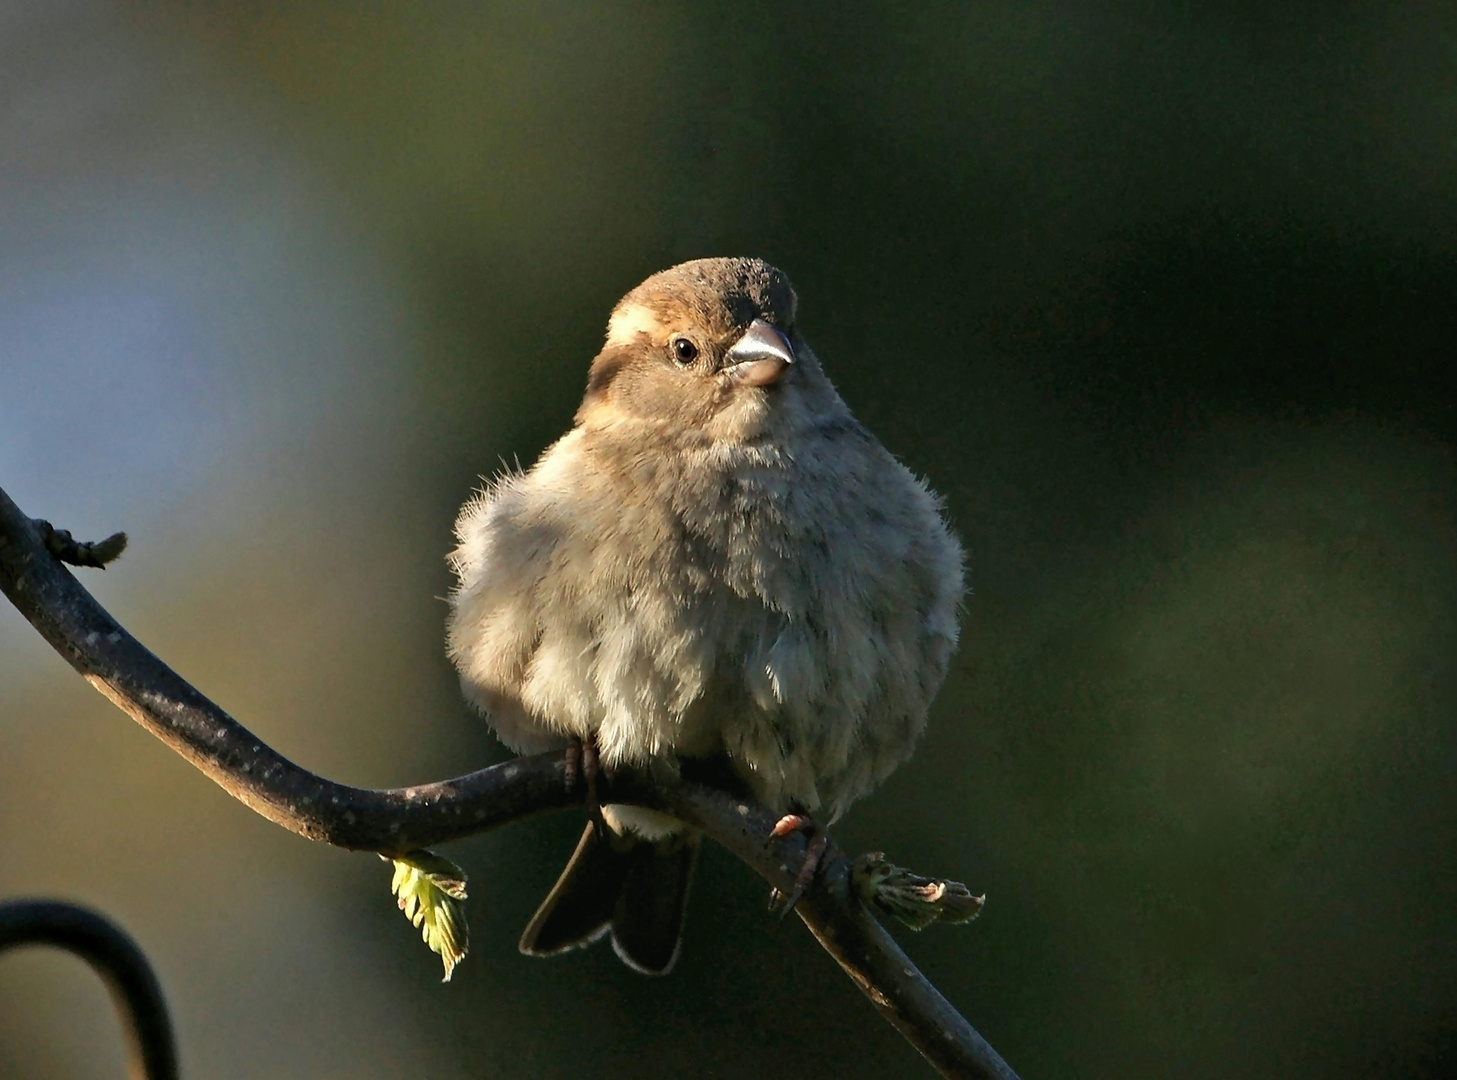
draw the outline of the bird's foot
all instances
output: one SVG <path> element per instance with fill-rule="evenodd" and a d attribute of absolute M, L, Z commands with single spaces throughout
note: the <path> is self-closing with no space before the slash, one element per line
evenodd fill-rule
<path fill-rule="evenodd" d="M 829 841 L 828 833 L 805 814 L 789 813 L 780 818 L 771 832 L 771 841 L 799 832 L 807 833 L 806 854 L 790 891 L 787 895 L 776 888 L 770 890 L 769 910 L 778 910 L 782 917 L 791 912 L 812 884 L 818 871 Z"/>
<path fill-rule="evenodd" d="M 572 737 L 568 742 L 564 752 L 564 785 L 567 792 L 572 793 L 576 788 L 581 777 L 582 765 L 582 752 L 583 748 L 581 740 Z"/>
<path fill-rule="evenodd" d="M 601 771 L 600 757 L 594 732 L 584 739 L 570 738 L 565 751 L 565 782 L 568 792 L 574 792 L 579 781 L 584 781 L 586 786 L 585 804 L 589 818 L 600 836 L 605 826 L 597 786 L 598 777 Z"/>
<path fill-rule="evenodd" d="M 606 835 L 606 826 L 598 791 L 598 778 L 601 770 L 599 752 L 594 732 L 584 741 L 582 749 L 582 765 L 587 787 L 586 798 L 587 813 L 599 839 Z"/>
<path fill-rule="evenodd" d="M 783 816 L 777 821 L 770 834 L 772 839 L 778 839 L 796 832 L 813 832 L 817 827 L 813 820 L 806 815 L 791 813 Z"/>

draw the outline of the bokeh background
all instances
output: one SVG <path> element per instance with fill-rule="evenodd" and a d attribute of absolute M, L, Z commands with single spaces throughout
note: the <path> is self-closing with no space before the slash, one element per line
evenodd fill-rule
<path fill-rule="evenodd" d="M 1457 337 L 1457 8 L 1416 4 L 927 3 L 907 4 L 108 4 L 90 0 L 8 0 L 0 9 L 0 482 L 27 511 L 92 538 L 125 527 L 134 546 L 115 568 L 83 577 L 132 632 L 285 754 L 337 780 L 389 786 L 457 774 L 504 756 L 459 699 L 441 641 L 454 509 L 503 459 L 528 461 L 567 427 L 612 302 L 645 275 L 688 256 L 758 253 L 790 271 L 803 298 L 803 325 L 849 403 L 884 442 L 943 493 L 970 555 L 963 646 L 918 755 L 837 830 L 844 844 L 964 879 L 990 899 L 979 923 L 901 936 L 914 958 L 1025 1077 L 1428 1077 L 1457 1068 L 1457 480 L 1452 367 Z M 580 829 L 568 814 L 448 847 L 472 874 L 473 951 L 451 985 L 390 903 L 387 866 L 286 835 L 230 800 L 82 684 L 8 605 L 0 605 L 0 896 L 58 894 L 94 904 L 129 926 L 155 960 L 174 1007 L 190 1077 L 926 1076 L 918 1059 L 798 927 L 767 916 L 760 882 L 718 850 L 702 859 L 680 969 L 663 981 L 632 976 L 603 947 L 548 963 L 518 957 L 514 941 Z M 77 960 L 33 950 L 0 961 L 0 1076 L 118 1077 L 122 1054 L 106 994 Z"/>

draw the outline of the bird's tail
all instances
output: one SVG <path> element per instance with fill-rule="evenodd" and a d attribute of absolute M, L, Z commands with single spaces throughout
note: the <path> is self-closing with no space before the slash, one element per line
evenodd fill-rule
<path fill-rule="evenodd" d="M 677 958 L 690 880 L 700 836 L 691 829 L 654 841 L 618 834 L 608 828 L 598 828 L 589 822 L 568 864 L 523 933 L 519 949 L 527 955 L 546 956 L 589 944 L 611 931 L 614 950 L 627 965 L 644 974 L 667 974 Z"/>

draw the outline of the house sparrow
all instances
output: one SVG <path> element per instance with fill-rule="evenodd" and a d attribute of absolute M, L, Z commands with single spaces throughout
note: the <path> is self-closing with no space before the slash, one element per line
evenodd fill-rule
<path fill-rule="evenodd" d="M 773 809 L 834 820 L 910 755 L 957 641 L 963 558 L 934 494 L 854 419 L 797 329 L 797 296 L 784 273 L 755 258 L 715 258 L 684 263 L 649 278 L 616 304 L 572 428 L 530 470 L 502 475 L 464 506 L 458 519 L 448 643 L 467 697 L 517 753 L 535 753 L 577 742 L 599 753 L 601 765 L 726 761 L 749 792 Z M 611 931 L 618 955 L 640 972 L 666 973 L 676 958 L 697 835 L 665 814 L 610 804 L 600 809 L 608 829 L 586 828 L 574 856 L 523 936 L 521 951 L 541 956 L 586 943 Z"/>

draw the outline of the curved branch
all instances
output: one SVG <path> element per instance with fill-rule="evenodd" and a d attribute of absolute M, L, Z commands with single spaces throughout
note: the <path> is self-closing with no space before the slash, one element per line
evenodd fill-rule
<path fill-rule="evenodd" d="M 27 945 L 46 945 L 60 948 L 80 956 L 102 977 L 119 1009 L 128 1045 L 128 1076 L 134 1080 L 176 1080 L 179 1074 L 174 1036 L 160 985 L 143 951 L 127 933 L 102 915 L 84 907 L 63 901 L 27 900 L 0 903 L 0 952 Z"/>
<path fill-rule="evenodd" d="M 561 754 L 517 759 L 450 780 L 396 789 L 361 789 L 320 778 L 282 757 L 200 693 L 126 632 L 63 567 L 45 542 L 50 529 L 30 519 L 0 489 L 0 589 L 43 636 L 91 685 L 234 797 L 273 822 L 312 840 L 391 855 L 485 831 L 526 816 L 580 804 L 582 795 L 567 790 Z M 922 975 L 854 895 L 850 861 L 832 846 L 824 852 L 816 882 L 795 908 L 800 918 L 878 1009 L 944 1076 L 1015 1080 L 1014 1072 Z M 662 809 L 705 832 L 777 888 L 788 892 L 806 849 L 802 833 L 771 839 L 776 814 L 722 791 L 644 770 L 620 769 L 605 778 L 600 793 L 605 800 Z"/>

